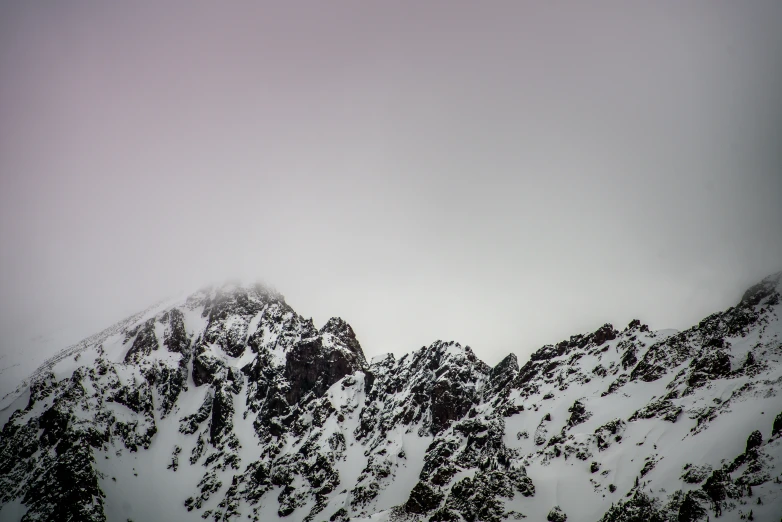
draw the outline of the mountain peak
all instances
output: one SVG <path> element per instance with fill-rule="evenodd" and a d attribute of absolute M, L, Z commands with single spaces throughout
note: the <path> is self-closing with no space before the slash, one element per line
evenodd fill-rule
<path fill-rule="evenodd" d="M 742 297 L 741 302 L 755 306 L 765 299 L 778 302 L 780 293 L 782 292 L 782 271 L 772 274 L 768 276 L 758 283 L 746 290 Z"/>
<path fill-rule="evenodd" d="M 351 352 L 355 354 L 360 361 L 363 368 L 367 365 L 366 359 L 362 349 L 351 326 L 341 318 L 332 316 L 320 330 L 320 334 L 323 336 L 329 335 L 333 336 L 337 343 L 345 347 Z"/>
<path fill-rule="evenodd" d="M 650 520 L 699 520 L 724 514 L 733 520 L 748 518 L 750 504 L 758 521 L 778 516 L 782 489 L 774 478 L 782 475 L 782 418 L 777 387 L 782 377 L 782 360 L 779 288 L 782 274 L 773 274 L 748 290 L 739 306 L 715 313 L 682 332 L 653 331 L 636 319 L 620 332 L 609 323 L 538 350 L 521 366 L 515 353 L 489 368 L 469 346 L 439 340 L 396 359 L 391 353 L 367 361 L 353 327 L 334 316 L 319 329 L 287 305 L 281 295 L 261 285 L 226 285 L 205 288 L 183 299 L 146 310 L 67 350 L 41 369 L 29 390 L 1 413 L 7 420 L 0 436 L 0 519 L 51 520 L 71 512 L 75 521 L 136 520 L 259 520 L 386 522 L 393 520 L 479 520 L 497 522 L 514 519 L 612 522 L 633 519 L 640 512 Z"/>

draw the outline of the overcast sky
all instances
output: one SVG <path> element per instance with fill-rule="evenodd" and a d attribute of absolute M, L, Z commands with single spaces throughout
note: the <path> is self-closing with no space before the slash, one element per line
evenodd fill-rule
<path fill-rule="evenodd" d="M 469 344 L 490 364 L 512 351 L 523 358 L 538 347 L 611 322 L 620 328 L 636 316 L 654 328 L 684 328 L 738 300 L 745 287 L 782 266 L 782 1 L 548 2 L 446 2 L 210 2 L 199 8 L 196 2 L 3 2 L 0 6 L 0 353 L 44 359 L 29 337 L 63 331 L 57 342 L 74 342 L 173 293 L 230 277 L 261 278 L 281 291 L 296 311 L 320 325 L 336 314 L 352 324 L 367 354 L 404 353 L 441 338 Z"/>

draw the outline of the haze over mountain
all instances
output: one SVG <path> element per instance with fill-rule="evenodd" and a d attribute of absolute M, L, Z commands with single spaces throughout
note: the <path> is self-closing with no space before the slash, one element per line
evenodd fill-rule
<path fill-rule="evenodd" d="M 162 298 L 228 277 L 259 277 L 282 289 L 295 309 L 323 325 L 336 310 L 348 318 L 369 352 L 402 354 L 441 335 L 471 344 L 490 365 L 512 351 L 524 357 L 541 345 L 611 318 L 619 325 L 641 316 L 653 328 L 687 328 L 706 314 L 734 303 L 748 285 L 779 268 L 782 179 L 779 146 L 782 81 L 782 3 L 777 1 L 573 2 L 566 7 L 547 3 L 450 1 L 373 3 L 350 1 L 234 5 L 194 1 L 105 3 L 101 2 L 0 2 L 0 356 L 45 360 L 36 337 L 58 338 L 68 345 Z"/>

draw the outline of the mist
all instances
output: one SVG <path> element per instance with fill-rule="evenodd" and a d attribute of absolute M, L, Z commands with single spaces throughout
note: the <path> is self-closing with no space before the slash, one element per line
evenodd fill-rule
<path fill-rule="evenodd" d="M 468 344 L 491 365 L 511 351 L 523 359 L 536 348 L 612 322 L 618 328 L 637 317 L 654 328 L 686 328 L 710 313 L 735 304 L 746 287 L 782 267 L 782 59 L 782 3 L 776 1 L 534 4 L 522 2 L 446 2 L 247 4 L 169 3 L 7 2 L 0 5 L 0 358 L 2 368 L 21 358 L 35 362 L 169 295 L 232 278 L 262 281 L 279 289 L 297 312 L 321 325 L 335 315 L 351 323 L 368 357 L 387 352 L 402 354 L 441 338 Z M 45 350 L 30 340 L 40 336 L 55 340 Z M 23 378 L 6 372 L 0 379 Z"/>

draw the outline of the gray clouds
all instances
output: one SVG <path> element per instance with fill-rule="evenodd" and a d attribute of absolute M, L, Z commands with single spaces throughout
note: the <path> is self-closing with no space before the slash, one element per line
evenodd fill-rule
<path fill-rule="evenodd" d="M 368 354 L 408 351 L 439 337 L 469 343 L 491 364 L 511 350 L 523 356 L 540 345 L 613 320 L 618 325 L 637 316 L 656 328 L 683 327 L 735 301 L 745 286 L 782 266 L 782 161 L 780 157 L 782 6 L 779 2 L 658 2 L 641 5 L 602 1 L 551 5 L 516 2 L 351 3 L 222 6 L 184 2 L 179 5 L 4 4 L 0 9 L 0 268 L 0 351 L 17 351 L 27 336 L 72 324 L 72 337 L 84 336 L 171 293 L 229 276 L 260 277 L 279 289 L 299 312 L 321 324 L 333 314 L 352 323 Z"/>

